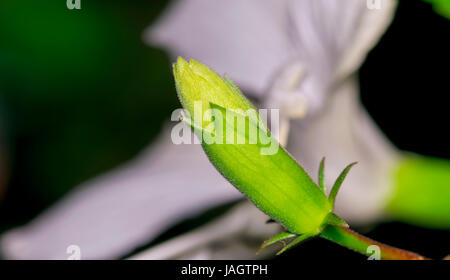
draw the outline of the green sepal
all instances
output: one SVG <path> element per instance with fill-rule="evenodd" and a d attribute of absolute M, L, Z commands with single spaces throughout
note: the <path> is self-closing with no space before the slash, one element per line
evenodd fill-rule
<path fill-rule="evenodd" d="M 357 162 L 352 162 L 354 163 L 349 164 L 341 173 L 336 180 L 333 186 L 329 195 L 328 199 L 332 207 L 334 208 L 335 199 L 340 188 L 345 178 L 350 170 Z"/>
<path fill-rule="evenodd" d="M 283 248 L 283 249 L 279 251 L 276 255 L 280 255 L 281 254 L 287 250 L 310 238 L 319 234 L 320 232 L 315 231 L 315 232 L 306 233 L 301 235 Z"/>
<path fill-rule="evenodd" d="M 283 241 L 286 239 L 288 239 L 296 236 L 295 234 L 288 232 L 284 232 L 274 236 L 268 240 L 265 241 L 258 250 L 257 253 L 257 254 L 261 252 L 266 247 L 278 242 Z"/>
<path fill-rule="evenodd" d="M 180 117 L 180 121 L 182 121 L 195 132 L 197 133 L 201 133 L 204 131 L 205 131 L 211 134 L 213 133 L 212 131 L 208 131 L 207 129 L 202 127 L 198 125 L 192 120 L 190 116 L 187 115 L 183 112 Z"/>
<path fill-rule="evenodd" d="M 318 178 L 318 181 L 319 187 L 322 191 L 325 195 L 326 193 L 326 188 L 324 182 L 324 171 L 325 157 L 323 157 L 320 163 Z"/>
<path fill-rule="evenodd" d="M 327 217 L 326 216 L 325 224 L 330 225 L 338 226 L 340 227 L 344 227 L 348 228 L 349 226 L 344 220 L 335 214 L 333 213 L 329 213 Z"/>

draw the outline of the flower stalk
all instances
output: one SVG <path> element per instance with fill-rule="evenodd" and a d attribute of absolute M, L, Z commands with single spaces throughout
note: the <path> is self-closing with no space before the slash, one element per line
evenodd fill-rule
<path fill-rule="evenodd" d="M 412 252 L 387 245 L 373 240 L 364 236 L 363 236 L 348 228 L 329 225 L 323 230 L 320 236 L 328 240 L 367 256 L 373 256 L 374 252 L 370 246 L 378 246 L 374 248 L 379 249 L 379 259 L 384 260 L 427 260 L 428 258 Z"/>

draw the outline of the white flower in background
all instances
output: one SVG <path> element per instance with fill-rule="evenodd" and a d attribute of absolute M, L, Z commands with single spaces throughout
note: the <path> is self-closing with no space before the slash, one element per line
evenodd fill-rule
<path fill-rule="evenodd" d="M 223 1 L 188 0 L 176 1 L 156 25 L 149 29 L 147 35 L 149 43 L 168 48 L 173 56 L 191 57 L 208 65 L 220 73 L 227 73 L 243 90 L 260 100 L 262 108 L 279 108 L 281 118 L 280 141 L 308 171 L 314 177 L 322 157 L 326 156 L 327 179 L 330 185 L 345 165 L 353 161 L 360 162 L 351 173 L 337 203 L 337 211 L 353 224 L 372 222 L 381 215 L 389 194 L 391 165 L 396 156 L 396 151 L 381 134 L 359 102 L 357 79 L 355 75 L 370 49 L 375 45 L 390 23 L 396 6 L 396 0 L 380 0 L 380 10 L 369 9 L 365 0 L 286 0 L 276 1 L 270 0 L 248 1 L 233 0 Z"/>
<path fill-rule="evenodd" d="M 350 174 L 337 201 L 337 212 L 352 223 L 371 223 L 380 216 L 389 192 L 389 179 L 386 171 L 396 153 L 379 132 L 358 102 L 358 89 L 355 74 L 368 52 L 378 40 L 392 19 L 396 0 L 382 0 L 382 10 L 368 10 L 365 0 L 187 0 L 174 1 L 158 22 L 147 31 L 145 36 L 149 43 L 168 48 L 173 56 L 193 57 L 220 73 L 227 73 L 244 91 L 260 101 L 261 107 L 280 108 L 282 123 L 280 140 L 313 177 L 322 155 L 327 157 L 326 171 L 328 183 L 334 180 L 340 170 L 351 161 L 358 160 L 360 164 Z M 11 231 L 2 236 L 1 248 L 6 257 L 24 259 L 66 259 L 65 247 L 75 243 L 80 247 L 83 258 L 116 258 L 152 239 L 174 223 L 218 204 L 243 198 L 210 164 L 199 145 L 175 145 L 171 143 L 169 125 L 155 143 L 135 160 L 118 169 L 85 184 L 26 226 Z M 206 244 L 211 244 L 211 240 L 202 241 L 206 231 L 199 230 L 199 235 L 192 234 L 170 241 L 146 255 L 150 258 L 221 258 L 252 258 L 254 250 L 241 250 L 230 237 L 248 231 L 250 217 L 257 217 L 258 230 L 249 230 L 254 234 L 266 230 L 261 236 L 270 235 L 275 228 L 263 224 L 264 215 L 248 212 L 239 214 L 236 222 L 222 224 L 229 227 L 229 237 L 218 237 L 234 245 L 235 251 L 215 255 Z M 166 255 L 155 253 L 171 251 Z"/>

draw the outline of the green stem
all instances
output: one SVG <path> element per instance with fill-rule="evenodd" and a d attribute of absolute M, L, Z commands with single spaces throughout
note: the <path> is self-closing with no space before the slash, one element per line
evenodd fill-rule
<path fill-rule="evenodd" d="M 347 228 L 328 225 L 321 234 L 321 238 L 322 237 L 338 244 L 345 247 L 365 255 L 370 256 L 374 253 L 368 249 L 369 246 L 374 245 L 378 246 L 380 253 L 380 258 L 384 260 L 423 260 L 428 259 L 422 256 L 412 252 L 400 249 L 390 246 L 381 243 L 370 239 L 359 234 Z"/>

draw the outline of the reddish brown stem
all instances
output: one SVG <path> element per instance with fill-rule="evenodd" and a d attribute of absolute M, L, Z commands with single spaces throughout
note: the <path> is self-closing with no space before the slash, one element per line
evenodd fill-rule
<path fill-rule="evenodd" d="M 427 260 L 428 258 L 412 252 L 394 247 L 378 242 L 366 237 L 359 234 L 350 229 L 341 227 L 333 226 L 327 226 L 322 233 L 321 236 L 329 240 L 348 248 L 368 256 L 371 256 L 373 252 L 367 249 L 372 245 L 378 246 L 380 253 L 380 258 L 384 260 Z"/>

